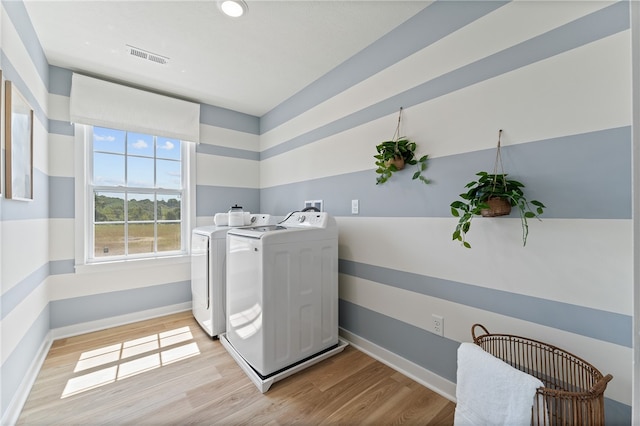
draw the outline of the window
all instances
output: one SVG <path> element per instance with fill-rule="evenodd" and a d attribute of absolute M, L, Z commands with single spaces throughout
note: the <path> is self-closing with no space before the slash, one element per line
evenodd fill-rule
<path fill-rule="evenodd" d="M 87 152 L 87 223 L 86 260 L 90 262 L 183 254 L 187 252 L 185 235 L 188 231 L 188 215 L 186 167 L 188 154 L 184 143 L 177 139 L 99 127 L 85 126 L 85 137 Z"/>

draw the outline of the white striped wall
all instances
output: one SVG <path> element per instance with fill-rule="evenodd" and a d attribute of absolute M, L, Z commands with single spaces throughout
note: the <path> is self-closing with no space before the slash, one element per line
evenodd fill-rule
<path fill-rule="evenodd" d="M 159 261 L 133 262 L 115 267 L 103 265 L 74 267 L 79 250 L 76 237 L 74 182 L 76 178 L 76 150 L 73 130 L 69 123 L 69 103 L 70 71 L 47 66 L 22 4 L 2 2 L 1 14 L 2 34 L 1 45 L 3 78 L 12 80 L 29 101 L 37 104 L 34 131 L 34 166 L 36 173 L 35 201 L 30 203 L 0 200 L 1 269 L 2 321 L 1 345 L 2 383 L 1 415 L 3 424 L 15 421 L 52 339 L 78 334 L 190 308 L 190 257 Z M 215 197 L 202 197 L 201 208 L 205 213 L 196 218 L 195 226 L 212 224 L 213 211 L 225 211 L 238 200 L 258 211 L 259 205 L 259 142 L 257 118 L 214 107 L 203 105 L 200 148 L 194 160 L 197 189 L 205 194 L 213 192 Z M 245 191 L 240 201 L 233 195 L 239 188 Z M 221 128 L 219 123 L 228 121 L 234 129 Z M 5 13 L 5 7 L 10 7 L 12 13 Z"/>
<path fill-rule="evenodd" d="M 549 163 L 530 164 L 531 158 L 518 158 L 515 150 L 503 157 L 507 172 L 522 179 L 541 201 L 563 199 L 551 182 L 545 182 L 545 170 L 567 180 L 554 158 L 553 141 L 582 136 L 631 126 L 631 30 L 617 31 L 572 48 L 456 90 L 404 107 L 402 133 L 418 142 L 418 154 L 431 156 L 425 177 L 437 179 L 427 187 L 404 176 L 394 176 L 385 188 L 375 186 L 373 167 L 376 143 L 392 138 L 397 120 L 397 109 L 382 115 L 378 112 L 395 101 L 398 108 L 427 82 L 457 73 L 459 69 L 498 54 L 537 37 L 553 37 L 576 20 L 607 11 L 615 2 L 536 2 L 514 1 L 505 5 L 370 77 L 306 110 L 289 114 L 293 117 L 260 135 L 264 158 L 261 162 L 260 177 L 264 207 L 295 208 L 297 200 L 285 203 L 291 193 L 310 199 L 324 199 L 327 210 L 339 216 L 341 260 L 367 269 L 385 268 L 378 281 L 340 272 L 340 297 L 344 306 L 367 310 L 371 323 L 356 330 L 345 328 L 346 335 L 379 338 L 378 351 L 408 352 L 401 356 L 421 365 L 420 354 L 410 352 L 415 342 L 396 343 L 403 338 L 381 334 L 407 332 L 413 326 L 426 332 L 418 335 L 432 345 L 471 341 L 470 326 L 478 321 L 493 331 L 528 336 L 560 346 L 587 359 L 603 372 L 615 375 L 606 392 L 609 421 L 629 421 L 632 383 L 632 345 L 601 337 L 608 331 L 566 331 L 572 320 L 561 312 L 530 313 L 531 320 L 407 290 L 392 281 L 408 273 L 432 281 L 471 285 L 480 295 L 504 292 L 525 301 L 523 312 L 532 307 L 572 306 L 585 315 L 592 311 L 630 324 L 633 313 L 633 228 L 630 214 L 631 192 L 621 198 L 628 207 L 623 217 L 580 217 L 558 205 L 548 205 L 550 214 L 540 222 L 531 220 L 528 244 L 523 249 L 518 217 L 475 220 L 468 238 L 474 247 L 468 251 L 450 240 L 457 219 L 439 213 L 430 215 L 418 207 L 440 205 L 437 212 L 448 211 L 448 206 L 464 188 L 462 183 L 456 192 L 448 191 L 447 179 L 468 183 L 477 170 L 460 169 L 462 158 L 489 160 L 482 168 L 491 172 L 493 156 L 484 152 L 496 147 L 498 130 L 503 128 L 502 145 L 540 152 L 536 159 L 549 159 Z M 432 313 L 445 317 L 445 341 L 428 337 Z M 585 174 L 598 174 L 599 163 L 582 164 L 582 153 L 577 153 L 575 163 L 566 165 L 568 170 L 582 169 Z M 429 382 L 429 366 L 451 368 L 447 361 L 433 359 L 424 361 L 425 382 Z M 349 216 L 351 199 L 361 199 L 359 216 Z M 597 199 L 586 184 L 582 194 L 565 194 L 571 197 Z M 630 171 L 630 139 L 621 163 Z M 548 315 L 558 327 L 543 324 L 534 318 Z M 452 396 L 455 375 L 449 386 L 433 385 Z M 584 323 L 584 329 L 600 329 L 601 325 Z M 360 315 L 340 310 L 344 318 Z M 393 200 L 398 208 L 384 206 Z M 630 332 L 621 341 L 631 342 Z"/>
<path fill-rule="evenodd" d="M 339 217 L 341 258 L 482 287 L 631 315 L 630 287 L 616 284 L 631 282 L 629 267 L 633 262 L 629 245 L 618 247 L 619 243 L 631 234 L 631 225 L 628 221 L 583 225 L 582 229 L 568 228 L 563 220 L 548 220 L 532 229 L 532 242 L 524 250 L 518 242 L 500 247 L 475 246 L 468 251 L 449 241 L 453 221 L 449 219 L 409 218 L 353 218 Z M 344 274 L 340 278 L 340 298 L 423 329 L 430 330 L 431 313 L 445 317 L 445 337 L 460 342 L 471 340 L 470 325 L 481 322 L 491 331 L 523 335 L 547 342 L 581 355 L 604 372 L 613 374 L 616 379 L 607 390 L 607 396 L 631 405 L 630 348 L 524 321 L 488 311 Z M 518 233 L 518 223 L 500 224 L 495 220 L 489 225 L 502 241 L 508 241 L 510 234 Z M 579 247 L 595 245 L 589 236 L 566 244 L 578 232 L 592 233 L 595 228 L 601 238 L 599 250 L 584 252 Z M 606 276 L 606 271 L 622 270 L 619 277 Z M 394 228 L 390 231 L 380 231 L 390 226 Z M 478 222 L 473 226 L 486 224 Z"/>
<path fill-rule="evenodd" d="M 3 424 L 9 414 L 7 409 L 20 403 L 37 371 L 29 366 L 37 366 L 38 360 L 47 348 L 46 341 L 48 329 L 48 289 L 46 283 L 49 258 L 49 222 L 46 216 L 48 193 L 47 180 L 41 178 L 49 173 L 48 157 L 49 153 L 47 122 L 47 76 L 37 62 L 42 59 L 41 52 L 26 44 L 13 20 L 21 18 L 14 15 L 10 17 L 3 2 L 0 9 L 1 45 L 3 79 L 11 81 L 14 88 L 23 95 L 34 111 L 33 141 L 34 201 L 15 201 L 2 198 L 0 202 L 1 255 L 0 282 L 2 302 L 0 329 L 0 356 L 2 363 L 2 387 L 0 405 Z M 6 147 L 3 133 L 3 154 Z M 3 177 L 3 192 L 6 184 Z M 35 210 L 39 211 L 34 215 L 30 214 Z M 39 216 L 44 210 L 44 217 Z"/>
<path fill-rule="evenodd" d="M 340 227 L 340 287 L 342 332 L 363 348 L 451 398 L 455 396 L 455 349 L 460 342 L 470 340 L 470 325 L 480 321 L 492 331 L 525 335 L 558 345 L 586 358 L 604 372 L 615 375 L 606 392 L 608 417 L 625 424 L 630 419 L 632 364 L 631 336 L 605 326 L 631 323 L 633 312 L 633 225 L 624 195 L 610 197 L 621 210 L 582 216 L 561 202 L 566 195 L 595 205 L 598 199 L 587 185 L 577 194 L 562 194 L 563 188 L 582 188 L 574 180 L 619 166 L 623 176 L 631 167 L 623 162 L 610 162 L 599 138 L 611 137 L 611 156 L 619 160 L 631 122 L 630 29 L 615 31 L 570 49 L 418 101 L 431 81 L 448 82 L 466 68 L 477 71 L 505 52 L 530 55 L 530 49 L 517 47 L 541 36 L 551 40 L 574 22 L 608 10 L 615 2 L 542 2 L 514 1 L 490 7 L 476 19 L 374 74 L 345 65 L 337 71 L 363 74 L 359 82 L 304 110 L 289 111 L 287 102 L 277 108 L 291 118 L 273 126 L 275 113 L 261 118 L 262 134 L 254 128 L 259 119 L 206 106 L 201 119 L 201 141 L 196 149 L 197 225 L 211 225 L 214 212 L 224 211 L 237 202 L 249 210 L 280 215 L 297 208 L 307 199 L 325 199 L 325 209 L 336 216 Z M 15 365 L 20 375 L 33 375 L 52 335 L 64 336 L 188 308 L 183 298 L 190 279 L 188 260 L 73 271 L 76 248 L 72 198 L 67 183 L 75 179 L 74 142 L 68 131 L 68 93 L 40 77 L 37 55 L 22 42 L 33 36 L 19 15 L 7 16 L 5 1 L 0 9 L 2 68 L 6 79 L 21 79 L 49 124 L 36 123 L 36 169 L 51 185 L 35 195 L 47 197 L 51 213 L 34 201 L 23 220 L 9 200 L 0 200 L 2 275 L 2 332 L 2 420 L 13 418 L 29 385 L 29 378 L 11 376 Z M 463 168 L 471 164 L 490 170 L 498 129 L 502 129 L 506 172 L 519 177 L 540 201 L 553 200 L 541 222 L 531 221 L 528 245 L 523 249 L 517 217 L 475 220 L 469 238 L 474 248 L 466 250 L 450 239 L 456 220 L 448 215 L 448 207 L 476 171 Z M 419 142 L 419 154 L 429 154 L 428 186 L 410 181 L 406 174 L 393 177 L 384 187 L 376 186 L 373 161 L 376 143 L 392 137 L 399 107 L 404 105 L 403 133 Z M 432 313 L 445 316 L 444 339 L 428 333 Z M 487 300 L 468 302 L 465 288 L 482 297 L 518 302 L 523 305 L 499 307 Z M 569 140 L 585 148 L 573 158 L 562 151 Z M 349 216 L 351 199 L 361 199 L 359 216 Z M 314 84 L 296 96 L 318 99 Z M 563 308 L 579 313 L 580 325 L 562 313 Z M 150 306 L 132 304 L 131 299 L 158 300 Z M 556 186 L 544 179 L 548 175 L 565 180 Z M 85 305 L 105 310 L 94 314 L 83 311 Z M 590 314 L 607 324 L 589 323 Z M 563 167 L 577 175 L 562 175 Z"/>

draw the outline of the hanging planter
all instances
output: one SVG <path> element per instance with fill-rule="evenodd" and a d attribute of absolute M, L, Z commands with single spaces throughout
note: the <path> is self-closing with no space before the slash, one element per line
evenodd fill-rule
<path fill-rule="evenodd" d="M 385 161 L 385 166 L 388 167 L 395 166 L 395 167 L 398 171 L 404 169 L 405 165 L 405 161 L 403 157 L 399 156 L 394 156 L 394 158 L 389 160 Z"/>
<path fill-rule="evenodd" d="M 536 200 L 527 201 L 523 191 L 524 185 L 516 180 L 507 179 L 507 174 L 504 173 L 501 156 L 501 139 L 502 129 L 499 134 L 495 164 L 492 174 L 482 171 L 477 173 L 478 179 L 466 184 L 467 192 L 459 195 L 464 201 L 455 201 L 450 205 L 452 216 L 460 218 L 451 239 L 460 241 L 464 247 L 471 248 L 470 244 L 466 240 L 466 234 L 470 231 L 471 221 L 474 216 L 495 217 L 510 214 L 512 207 L 517 207 L 521 218 L 523 245 L 525 247 L 528 235 L 528 224 L 527 219 L 538 218 L 546 206 L 542 203 Z"/>
<path fill-rule="evenodd" d="M 488 207 L 485 209 L 481 209 L 481 215 L 484 217 L 494 217 L 506 215 L 509 215 L 511 211 L 511 205 L 509 200 L 505 198 L 499 197 L 492 197 L 485 200 Z"/>
<path fill-rule="evenodd" d="M 416 143 L 410 140 L 404 136 L 400 136 L 400 132 L 402 112 L 403 108 L 401 107 L 399 113 L 397 126 L 392 140 L 380 142 L 376 147 L 378 154 L 373 156 L 376 160 L 375 164 L 377 167 L 376 172 L 378 175 L 376 179 L 376 184 L 383 184 L 396 172 L 404 169 L 406 164 L 413 165 L 417 165 L 417 169 L 412 178 L 414 180 L 419 180 L 426 184 L 430 182 L 421 174 L 426 168 L 427 154 L 417 159 L 415 158 Z"/>

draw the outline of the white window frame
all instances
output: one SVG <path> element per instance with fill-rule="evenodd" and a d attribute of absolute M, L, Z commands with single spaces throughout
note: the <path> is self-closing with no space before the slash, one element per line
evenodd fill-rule
<path fill-rule="evenodd" d="M 93 225 L 93 189 L 90 184 L 92 173 L 91 167 L 93 154 L 92 147 L 92 126 L 75 124 L 75 231 L 75 262 L 76 272 L 80 273 L 89 271 L 93 272 L 97 269 L 120 269 L 127 266 L 152 266 L 156 264 L 183 263 L 189 262 L 190 238 L 190 232 L 196 220 L 195 199 L 195 183 L 196 179 L 195 162 L 195 143 L 186 141 L 182 142 L 183 192 L 181 217 L 182 221 L 182 229 L 181 233 L 183 252 L 176 254 L 155 254 L 136 256 L 125 258 L 91 258 Z"/>

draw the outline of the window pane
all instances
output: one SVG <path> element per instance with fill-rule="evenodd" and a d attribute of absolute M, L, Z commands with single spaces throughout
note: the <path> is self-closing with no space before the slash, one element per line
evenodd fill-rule
<path fill-rule="evenodd" d="M 128 194 L 128 221 L 152 221 L 155 219 L 154 214 L 154 198 L 153 194 Z"/>
<path fill-rule="evenodd" d="M 181 223 L 158 223 L 158 241 L 157 248 L 158 252 L 167 251 L 173 251 L 181 249 Z"/>
<path fill-rule="evenodd" d="M 181 141 L 177 139 L 125 131 L 93 127 L 93 181 L 89 184 L 93 187 L 94 197 L 93 249 L 93 258 L 107 260 L 111 257 L 125 257 L 131 255 L 153 255 L 159 253 L 167 254 L 183 251 L 182 197 L 183 171 Z"/>
<path fill-rule="evenodd" d="M 165 160 L 157 160 L 157 187 L 169 189 L 181 189 L 181 163 L 177 161 Z"/>
<path fill-rule="evenodd" d="M 127 138 L 128 148 L 128 155 L 145 156 L 150 157 L 154 157 L 154 140 L 153 136 L 145 134 L 135 133 L 128 133 Z"/>
<path fill-rule="evenodd" d="M 149 188 L 154 187 L 154 160 L 151 158 L 145 158 L 129 157 L 127 164 L 127 186 L 130 186 L 142 188 Z"/>
<path fill-rule="evenodd" d="M 123 155 L 115 154 L 94 153 L 93 178 L 93 184 L 99 186 L 115 186 L 124 185 L 125 181 L 125 175 L 124 170 L 125 158 Z"/>
<path fill-rule="evenodd" d="M 95 204 L 95 222 L 105 222 L 124 221 L 124 194 L 101 192 L 96 192 L 94 200 Z"/>
<path fill-rule="evenodd" d="M 110 129 L 98 127 L 93 127 L 93 147 L 94 151 L 101 151 L 124 154 L 126 132 L 119 130 Z"/>
<path fill-rule="evenodd" d="M 135 224 L 129 224 L 128 229 L 128 254 L 154 253 L 154 223 L 145 223 L 141 224 L 137 223 Z"/>
<path fill-rule="evenodd" d="M 124 242 L 124 224 L 96 224 L 94 228 L 94 257 L 117 256 L 125 255 Z"/>
<path fill-rule="evenodd" d="M 158 208 L 157 217 L 158 220 L 181 220 L 181 204 L 180 195 L 158 195 L 157 200 L 157 210 Z"/>
<path fill-rule="evenodd" d="M 161 158 L 179 160 L 181 159 L 181 142 L 176 139 L 167 138 L 163 137 L 157 137 L 157 150 L 156 157 Z"/>

